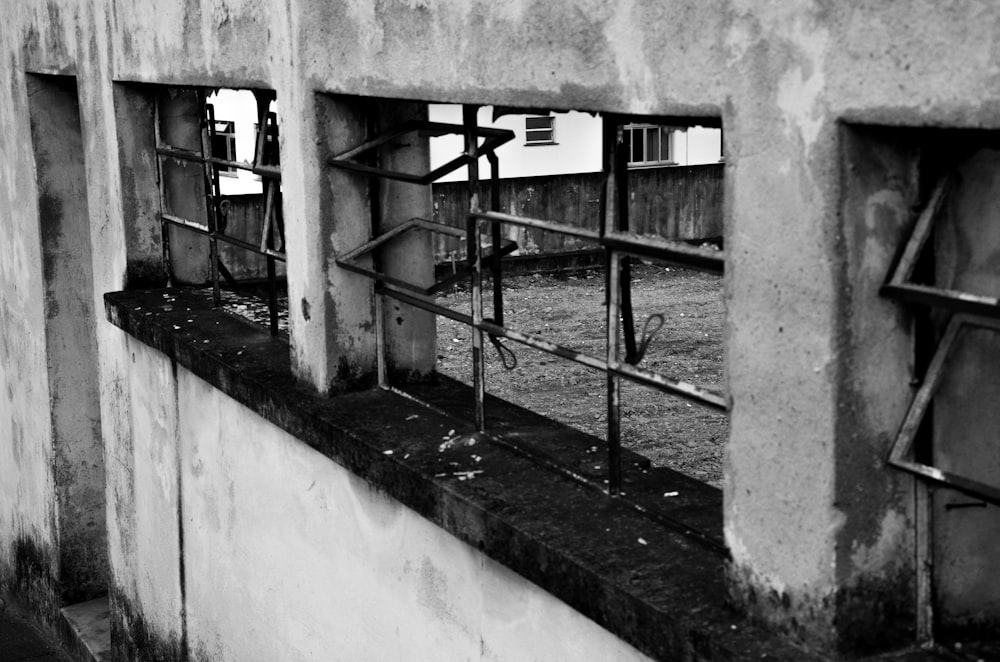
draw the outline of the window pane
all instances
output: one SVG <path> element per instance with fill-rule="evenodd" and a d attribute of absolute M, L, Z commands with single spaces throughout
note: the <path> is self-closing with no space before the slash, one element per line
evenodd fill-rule
<path fill-rule="evenodd" d="M 530 117 L 526 119 L 526 129 L 530 130 L 533 129 L 551 129 L 553 117 Z"/>
<path fill-rule="evenodd" d="M 672 130 L 668 127 L 660 127 L 661 137 L 661 160 L 674 160 L 671 148 L 671 142 Z"/>
<path fill-rule="evenodd" d="M 646 144 L 646 155 L 645 160 L 649 162 L 655 162 L 660 160 L 660 141 L 659 130 L 656 128 L 652 128 L 644 130 L 647 139 Z"/>
<path fill-rule="evenodd" d="M 644 159 L 644 154 L 645 132 L 641 129 L 631 129 L 632 137 L 632 151 L 631 162 L 642 162 Z"/>

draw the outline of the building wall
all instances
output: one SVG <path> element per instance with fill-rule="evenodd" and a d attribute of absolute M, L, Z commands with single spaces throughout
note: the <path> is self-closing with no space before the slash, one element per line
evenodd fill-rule
<path fill-rule="evenodd" d="M 601 144 L 602 115 L 575 111 L 554 113 L 554 144 L 526 145 L 525 118 L 528 114 L 506 113 L 494 119 L 494 107 L 488 106 L 479 109 L 477 117 L 480 125 L 513 131 L 516 137 L 496 150 L 501 178 L 535 177 L 578 173 L 599 172 L 601 168 Z M 698 165 L 718 162 L 721 155 L 721 135 L 720 130 L 697 126 L 693 126 L 685 131 L 678 131 L 671 135 L 673 160 L 679 165 Z M 437 168 L 464 152 L 462 135 L 445 135 L 431 139 L 431 168 Z M 462 111 L 460 105 L 430 104 L 430 117 L 431 121 L 462 124 Z M 468 176 L 464 167 L 442 177 L 441 182 L 466 181 Z M 492 166 L 485 162 L 481 165 L 481 177 L 490 176 Z"/>
<path fill-rule="evenodd" d="M 819 648 L 850 650 L 885 632 L 906 641 L 914 612 L 913 480 L 883 463 L 911 392 L 907 315 L 877 296 L 911 200 L 897 186 L 913 155 L 893 147 L 875 149 L 886 127 L 998 130 L 1000 98 L 994 46 L 1000 42 L 1000 8 L 986 1 L 892 3 L 598 2 L 369 3 L 298 0 L 283 4 L 248 0 L 16 1 L 6 3 L 0 29 L 0 209 L 0 383 L 0 573 L 5 587 L 55 601 L 60 537 L 54 447 L 49 371 L 39 192 L 30 129 L 26 73 L 72 75 L 77 81 L 91 244 L 93 310 L 101 310 L 101 295 L 127 284 L 129 230 L 151 214 L 125 206 L 133 187 L 119 151 L 115 82 L 275 88 L 283 111 L 282 163 L 285 216 L 289 221 L 291 351 L 302 378 L 322 390 L 337 381 L 334 337 L 370 306 L 370 298 L 342 296 L 346 281 L 327 269 L 329 258 L 358 239 L 326 216 L 331 176 L 324 174 L 319 99 L 368 97 L 692 117 L 721 117 L 726 132 L 727 374 L 732 430 L 727 450 L 725 519 L 734 600 L 753 616 Z M 187 622 L 180 618 L 171 492 L 185 489 L 152 473 L 146 456 L 182 452 L 182 448 L 146 447 L 146 425 L 169 428 L 177 418 L 168 366 L 146 360 L 155 388 L 133 389 L 133 354 L 144 360 L 119 331 L 102 321 L 95 324 L 101 423 L 107 478 L 109 555 L 119 614 L 141 613 L 169 641 Z M 883 173 L 862 178 L 865 163 L 845 159 L 847 125 L 874 127 L 861 141 L 882 156 Z M 982 599 L 974 613 L 995 619 L 995 594 Z M 367 347 L 362 323 L 348 329 L 358 347 Z"/>
<path fill-rule="evenodd" d="M 141 343 L 127 341 L 133 356 L 128 388 L 135 445 L 132 453 L 134 520 L 132 550 L 115 566 L 114 593 L 130 603 L 127 612 L 162 642 L 175 642 L 197 660 L 631 660 L 649 659 L 553 597 L 364 482 L 299 441 Z"/>

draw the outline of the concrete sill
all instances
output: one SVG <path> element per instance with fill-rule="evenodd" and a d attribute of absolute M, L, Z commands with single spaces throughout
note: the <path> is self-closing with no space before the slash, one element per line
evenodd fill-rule
<path fill-rule="evenodd" d="M 443 437 L 472 434 L 470 388 L 447 379 L 408 388 L 411 393 L 436 405 L 440 412 L 381 388 L 324 398 L 292 376 L 288 345 L 247 321 L 213 308 L 208 294 L 174 289 L 108 293 L 105 297 L 107 320 L 138 340 L 164 353 L 177 363 L 430 520 L 541 587 L 651 657 L 663 660 L 820 660 L 745 622 L 727 606 L 724 579 L 726 557 L 721 538 L 721 492 L 668 469 L 650 469 L 641 456 L 626 456 L 625 492 L 630 503 L 603 495 L 603 442 L 507 403 L 489 402 L 490 427 L 497 437 L 441 449 Z M 510 448 L 510 442 L 531 448 L 527 454 Z"/>

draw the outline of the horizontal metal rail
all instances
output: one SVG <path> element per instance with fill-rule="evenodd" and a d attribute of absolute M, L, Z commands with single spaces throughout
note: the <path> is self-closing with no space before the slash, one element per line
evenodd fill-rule
<path fill-rule="evenodd" d="M 475 218 L 493 223 L 504 223 L 551 232 L 593 241 L 607 248 L 634 256 L 660 260 L 703 271 L 720 274 L 724 272 L 725 258 L 724 252 L 690 245 L 657 237 L 617 231 L 608 231 L 603 235 L 598 231 L 576 227 L 545 219 L 540 219 L 490 211 L 481 211 L 470 214 Z"/>
<path fill-rule="evenodd" d="M 157 154 L 185 161 L 200 163 L 209 163 L 222 166 L 231 167 L 251 172 L 255 174 L 277 180 L 281 180 L 281 170 L 278 166 L 255 165 L 246 161 L 236 161 L 201 155 L 199 152 L 168 146 L 161 146 L 156 147 Z"/>
<path fill-rule="evenodd" d="M 226 234 L 215 232 L 214 237 L 218 240 L 242 248 L 255 253 L 272 257 L 286 262 L 286 257 L 285 253 L 272 250 L 268 250 L 262 251 L 258 245 L 246 241 Z M 162 220 L 174 225 L 179 226 L 197 233 L 207 236 L 213 236 L 213 234 L 206 226 L 198 224 L 182 217 L 166 214 L 161 214 Z"/>
<path fill-rule="evenodd" d="M 602 372 L 609 372 L 630 380 L 691 401 L 719 411 L 726 411 L 728 407 L 726 398 L 722 395 L 682 380 L 675 380 L 656 372 L 621 362 L 609 365 L 607 361 L 535 336 L 497 325 L 488 321 L 475 325 L 471 316 L 440 305 L 435 302 L 388 287 L 384 287 L 382 294 L 483 331 L 493 336 L 506 338 Z"/>

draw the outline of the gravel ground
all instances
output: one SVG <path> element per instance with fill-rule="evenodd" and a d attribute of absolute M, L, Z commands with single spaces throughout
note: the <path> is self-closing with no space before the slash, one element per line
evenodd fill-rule
<path fill-rule="evenodd" d="M 633 302 L 638 330 L 649 315 L 662 314 L 666 323 L 650 344 L 641 366 L 721 392 L 723 369 L 722 335 L 724 316 L 720 277 L 680 269 L 640 265 L 633 272 Z M 648 457 L 657 466 L 666 466 L 717 486 L 721 484 L 723 447 L 728 433 L 728 416 L 639 385 L 624 381 L 622 392 L 622 444 Z M 517 368 L 505 370 L 492 346 L 487 345 L 487 390 L 500 397 L 604 439 L 606 427 L 605 379 L 601 373 L 507 340 L 517 357 Z M 605 355 L 604 277 L 600 272 L 586 272 L 562 277 L 535 275 L 505 279 L 505 322 L 508 327 L 531 333 L 598 357 Z M 442 317 L 438 324 L 438 371 L 471 384 L 470 333 L 465 326 Z M 468 291 L 459 290 L 439 298 L 439 302 L 456 310 L 469 311 Z"/>

